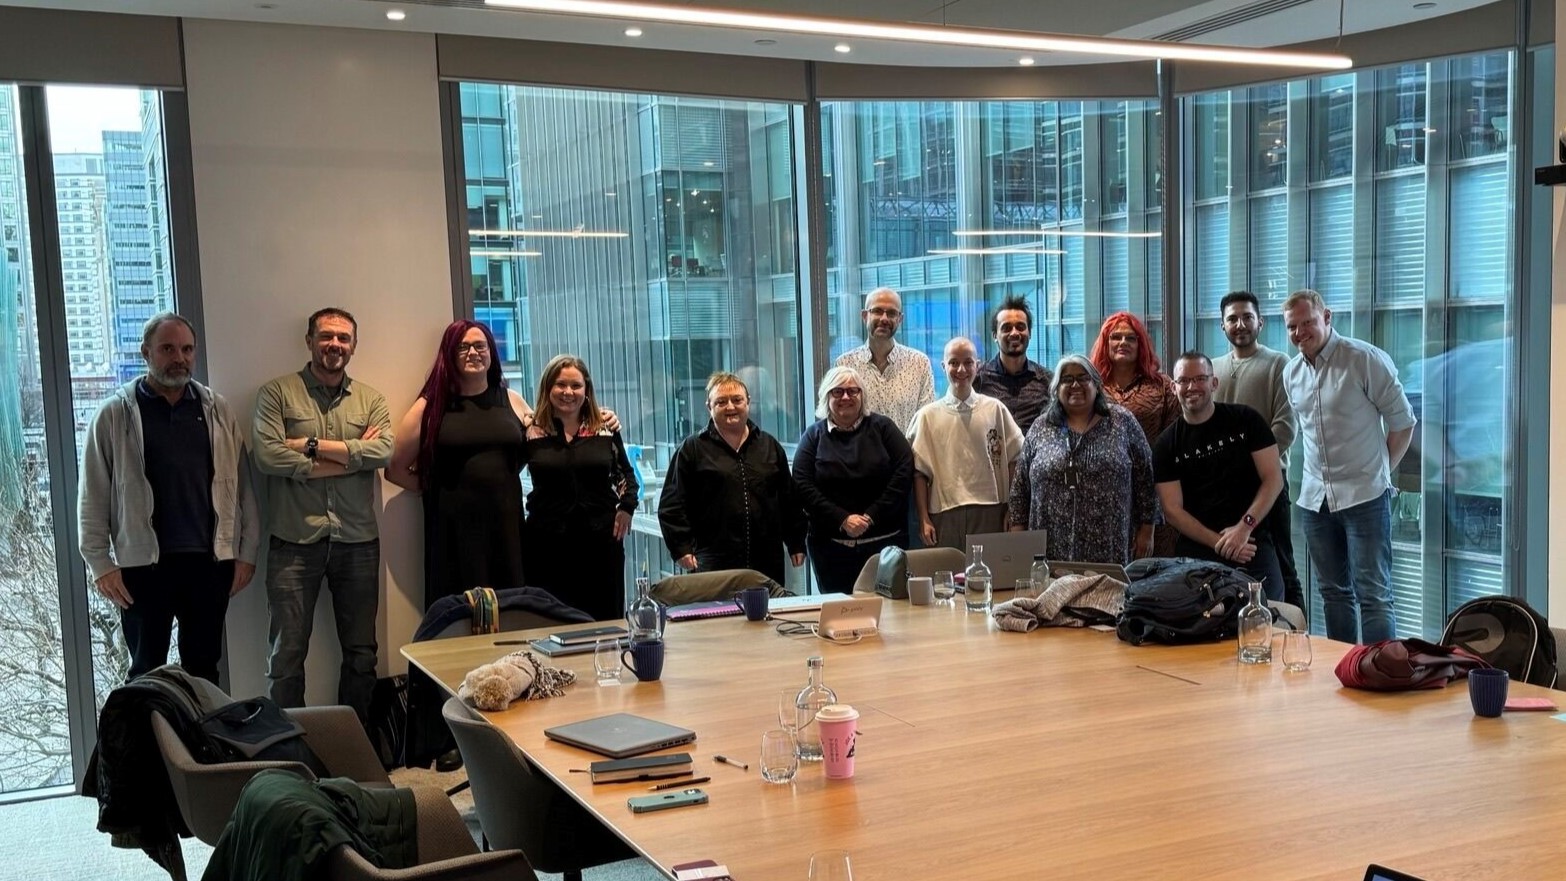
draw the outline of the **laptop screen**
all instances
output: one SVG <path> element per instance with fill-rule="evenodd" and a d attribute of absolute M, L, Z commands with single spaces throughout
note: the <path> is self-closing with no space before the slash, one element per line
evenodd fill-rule
<path fill-rule="evenodd" d="M 1401 872 L 1373 864 L 1368 866 L 1362 881 L 1423 881 L 1420 878 Z"/>

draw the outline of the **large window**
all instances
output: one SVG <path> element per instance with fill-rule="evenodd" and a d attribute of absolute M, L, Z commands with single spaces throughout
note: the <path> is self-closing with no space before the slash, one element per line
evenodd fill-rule
<path fill-rule="evenodd" d="M 1061 354 L 1084 351 L 1105 314 L 1128 308 L 1148 316 L 1156 334 L 1161 334 L 1160 220 L 1157 166 L 1161 125 L 1153 101 L 839 102 L 823 104 L 823 173 L 828 203 L 828 309 L 831 357 L 864 341 L 859 313 L 864 293 L 883 285 L 901 292 L 906 316 L 899 340 L 939 360 L 945 343 L 956 335 L 970 336 L 986 357 L 996 354 L 987 325 L 989 313 L 1009 295 L 1027 297 L 1036 318 L 1030 357 L 1052 367 Z"/>
<path fill-rule="evenodd" d="M 1450 611 L 1466 599 L 1503 591 L 1504 508 L 1513 482 L 1506 402 L 1515 397 L 1510 327 L 1517 305 L 1511 255 L 1515 246 L 1510 182 L 1516 159 L 1509 123 L 1516 79 L 1514 55 L 1494 53 L 1193 96 L 1186 100 L 1194 121 L 1197 186 L 1190 204 L 1190 317 L 1197 343 L 1210 352 L 1227 349 L 1218 325 L 1218 299 L 1229 290 L 1248 288 L 1263 302 L 1263 344 L 1289 352 L 1281 316 L 1281 302 L 1292 290 L 1313 287 L 1327 299 L 1335 330 L 1376 343 L 1391 355 L 1420 421 L 1413 445 L 1394 478 L 1394 588 L 1400 633 L 1434 635 Z M 1247 175 L 1220 179 L 1236 151 L 1250 160 L 1237 166 Z M 1213 132 L 1243 131 L 1237 141 Z M 1298 456 L 1290 484 L 1299 487 Z M 1304 572 L 1304 542 L 1295 541 Z"/>
<path fill-rule="evenodd" d="M 801 288 L 795 275 L 794 140 L 800 109 L 784 104 L 467 83 L 459 84 L 474 314 L 495 330 L 508 380 L 532 402 L 540 371 L 552 356 L 570 352 L 587 360 L 599 401 L 617 412 L 642 482 L 643 500 L 627 550 L 628 566 L 666 573 L 673 567 L 658 528 L 655 507 L 670 456 L 684 438 L 706 426 L 705 382 L 714 370 L 736 371 L 751 389 L 753 420 L 791 449 L 807 422 L 799 329 Z"/>
<path fill-rule="evenodd" d="M 0 295 L 6 305 L 0 324 L 7 362 L 0 366 L 0 792 L 71 783 L 73 767 L 72 716 L 94 718 L 107 692 L 123 682 L 128 665 L 117 609 L 91 592 L 86 606 L 63 602 L 56 543 L 68 537 L 55 519 L 57 497 L 66 492 L 50 476 L 77 471 L 77 461 L 51 462 L 51 435 L 66 439 L 65 447 L 75 453 L 94 410 L 116 387 L 143 371 L 139 350 L 142 324 L 154 313 L 174 306 L 162 101 L 158 92 L 126 88 L 30 87 L 26 94 L 43 106 L 49 134 L 47 151 L 32 126 L 24 127 L 23 89 L 0 85 Z M 43 229 L 28 211 L 27 153 L 47 164 L 53 192 L 37 194 L 52 203 L 53 228 Z M 70 409 L 52 408 L 44 388 L 68 385 Z M 63 356 L 46 362 L 41 341 L 51 338 Z M 48 284 L 50 307 L 40 314 L 38 284 Z M 65 557 L 71 567 L 82 567 L 72 547 Z M 86 647 L 88 658 L 68 652 L 66 645 Z M 53 262 L 58 276 L 39 274 Z"/>

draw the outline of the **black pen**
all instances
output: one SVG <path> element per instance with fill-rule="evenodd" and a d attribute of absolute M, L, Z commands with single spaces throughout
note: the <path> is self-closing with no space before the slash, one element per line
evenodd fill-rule
<path fill-rule="evenodd" d="M 688 780 L 684 780 L 655 785 L 648 788 L 649 791 L 660 791 L 709 782 L 711 777 L 700 777 Z"/>
<path fill-rule="evenodd" d="M 737 767 L 748 772 L 748 764 L 731 759 L 723 755 L 715 755 L 714 758 L 716 762 L 722 763 Z"/>
<path fill-rule="evenodd" d="M 510 639 L 506 640 L 498 640 L 494 642 L 494 645 L 523 645 L 528 644 L 528 640 L 518 639 Z"/>

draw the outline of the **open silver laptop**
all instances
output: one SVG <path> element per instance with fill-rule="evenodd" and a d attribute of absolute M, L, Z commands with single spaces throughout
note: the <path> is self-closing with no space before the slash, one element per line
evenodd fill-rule
<path fill-rule="evenodd" d="M 971 534 L 967 538 L 967 553 L 971 560 L 974 545 L 983 546 L 983 560 L 991 572 L 993 590 L 1012 590 L 1017 580 L 1030 578 L 1033 556 L 1046 554 L 1046 530 L 1031 530 L 1029 531 Z"/>

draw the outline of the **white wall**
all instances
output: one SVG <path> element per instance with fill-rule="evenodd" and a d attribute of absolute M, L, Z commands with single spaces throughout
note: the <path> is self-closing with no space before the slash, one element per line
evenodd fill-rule
<path fill-rule="evenodd" d="M 305 323 L 309 313 L 325 305 L 343 306 L 359 320 L 360 343 L 349 374 L 385 393 L 395 423 L 417 394 L 442 329 L 452 318 L 446 215 L 434 40 L 430 35 L 185 20 L 184 33 L 208 367 L 212 385 L 248 414 L 259 384 L 306 364 Z M 383 482 L 386 508 L 382 513 L 383 598 L 378 629 L 382 674 L 406 667 L 397 652 L 417 624 L 422 610 L 420 515 L 416 499 Z M 236 598 L 228 619 L 228 657 L 233 692 L 239 696 L 265 691 L 267 632 L 263 566 L 251 588 Z M 308 664 L 310 703 L 334 703 L 339 653 L 324 592 Z"/>

